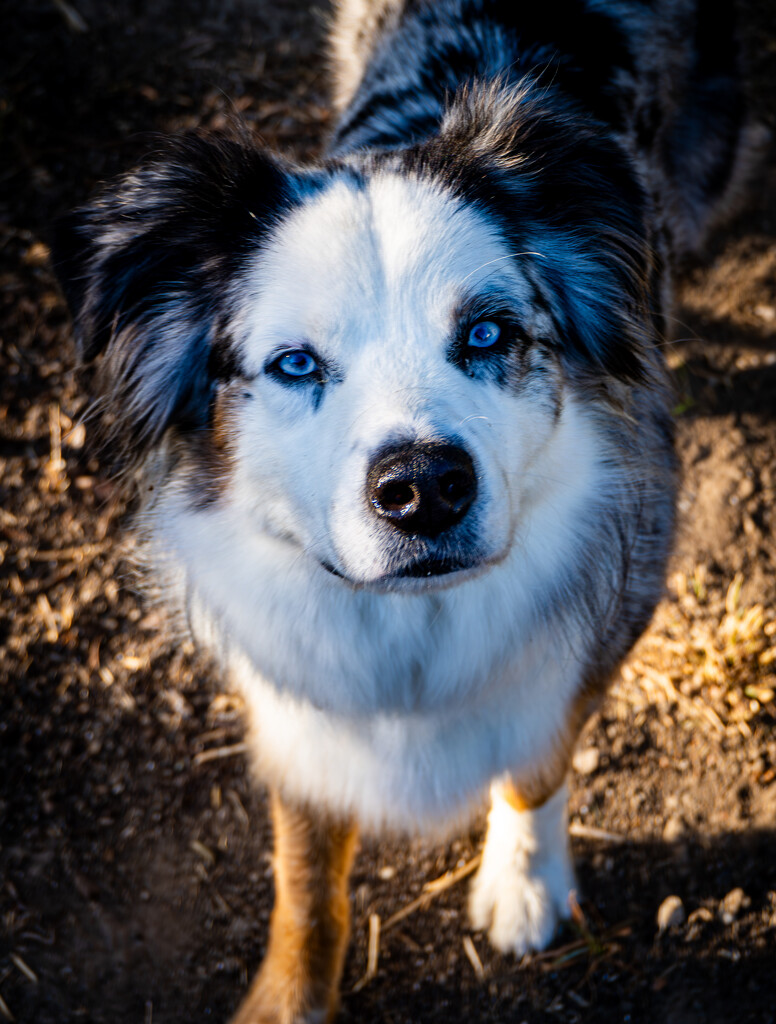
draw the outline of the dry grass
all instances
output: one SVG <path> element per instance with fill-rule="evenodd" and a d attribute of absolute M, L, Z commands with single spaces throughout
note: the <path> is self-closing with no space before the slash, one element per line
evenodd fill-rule
<path fill-rule="evenodd" d="M 706 568 L 699 564 L 691 575 L 676 572 L 670 580 L 670 597 L 660 604 L 651 629 L 637 645 L 612 693 L 641 708 L 650 703 L 667 710 L 676 706 L 681 713 L 695 719 L 707 729 L 722 735 L 736 732 L 748 738 L 755 724 L 776 715 L 776 612 L 759 604 L 747 606 L 740 601 L 745 578 L 738 573 L 724 590 L 709 581 Z"/>

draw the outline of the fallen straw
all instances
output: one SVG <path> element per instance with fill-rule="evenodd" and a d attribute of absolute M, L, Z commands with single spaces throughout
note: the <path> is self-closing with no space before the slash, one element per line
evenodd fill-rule
<path fill-rule="evenodd" d="M 249 743 L 241 742 L 232 745 L 213 748 L 197 753 L 193 759 L 193 764 L 197 766 L 211 761 L 247 753 L 249 749 Z"/>
<path fill-rule="evenodd" d="M 380 935 L 385 933 L 419 909 L 428 905 L 434 898 L 474 872 L 481 862 L 479 855 L 457 868 L 447 872 L 438 878 L 426 883 L 420 896 L 410 902 L 382 923 L 378 914 L 370 914 L 369 921 L 368 958 L 366 971 L 353 988 L 352 992 L 358 992 L 376 976 L 379 954 Z M 464 939 L 464 949 L 475 971 L 485 972 L 472 941 Z"/>
<path fill-rule="evenodd" d="M 568 831 L 571 836 L 582 838 L 598 840 L 618 844 L 626 842 L 627 838 L 626 836 L 576 822 L 571 822 L 568 827 Z"/>
<path fill-rule="evenodd" d="M 370 914 L 369 919 L 369 932 L 367 965 L 365 973 L 354 986 L 352 992 L 358 992 L 363 988 L 376 976 L 378 965 L 381 928 L 381 921 L 379 915 L 375 914 Z"/>
<path fill-rule="evenodd" d="M 7 1004 L 0 994 L 0 1013 L 4 1017 L 11 1022 L 15 1022 L 15 1018 Z"/>
<path fill-rule="evenodd" d="M 32 983 L 37 984 L 38 982 L 38 978 L 36 974 L 22 958 L 21 956 L 15 953 L 11 953 L 10 958 L 19 971 Z"/>
<path fill-rule="evenodd" d="M 472 939 L 470 935 L 465 935 L 462 940 L 464 951 L 468 959 L 472 966 L 477 977 L 480 981 L 484 979 L 485 974 L 485 970 Z"/>
<path fill-rule="evenodd" d="M 386 932 L 420 908 L 427 906 L 436 895 L 450 888 L 474 872 L 480 863 L 480 856 L 478 855 L 465 864 L 427 883 L 424 887 L 421 895 L 406 905 L 390 917 L 382 926 L 382 931 Z"/>
<path fill-rule="evenodd" d="M 674 702 L 689 715 L 709 725 L 720 734 L 725 732 L 725 727 L 718 715 L 707 704 L 695 701 L 688 697 L 679 690 L 667 675 L 656 670 L 640 661 L 634 661 L 633 666 L 634 670 L 655 687 L 661 691 L 668 700 Z"/>

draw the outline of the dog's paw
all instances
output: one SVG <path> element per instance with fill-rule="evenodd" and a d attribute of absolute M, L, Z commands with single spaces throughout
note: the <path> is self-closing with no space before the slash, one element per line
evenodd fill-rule
<path fill-rule="evenodd" d="M 260 994 L 252 993 L 239 1008 L 236 1015 L 231 1019 L 230 1024 L 331 1024 L 333 1013 L 329 1008 L 307 1008 L 297 1005 L 292 993 L 287 1000 L 266 999 Z"/>
<path fill-rule="evenodd" d="M 535 865 L 530 863 L 521 851 L 515 851 L 513 857 L 500 864 L 483 864 L 473 884 L 469 904 L 470 918 L 474 929 L 487 930 L 492 945 L 501 952 L 511 952 L 521 956 L 528 952 L 545 948 L 551 941 L 561 918 L 567 915 L 566 902 L 573 884 L 558 864 Z"/>
<path fill-rule="evenodd" d="M 270 961 L 265 962 L 247 995 L 232 1018 L 229 1024 L 331 1024 L 335 1014 L 338 1001 L 335 991 L 328 996 L 320 991 L 313 991 L 308 978 L 287 971 L 285 979 Z"/>
<path fill-rule="evenodd" d="M 564 787 L 539 809 L 532 811 L 517 811 L 502 795 L 498 787 L 493 786 L 493 803 L 488 820 L 488 831 L 479 870 L 473 882 L 469 903 L 470 920 L 475 929 L 488 931 L 491 944 L 502 952 L 511 952 L 521 956 L 529 951 L 542 949 L 550 943 L 560 920 L 568 915 L 568 897 L 575 884 L 566 835 L 566 795 Z"/>

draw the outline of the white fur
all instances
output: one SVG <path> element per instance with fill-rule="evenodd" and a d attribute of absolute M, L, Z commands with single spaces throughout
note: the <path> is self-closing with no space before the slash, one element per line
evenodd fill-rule
<path fill-rule="evenodd" d="M 557 423 L 538 398 L 467 378 L 445 358 L 451 316 L 463 289 L 496 280 L 521 302 L 528 289 L 519 271 L 479 216 L 430 186 L 389 176 L 357 192 L 344 183 L 303 209 L 282 228 L 255 278 L 246 282 L 243 320 L 254 378 L 233 432 L 234 472 L 225 497 L 205 509 L 192 506 L 187 493 L 169 487 L 150 512 L 157 566 L 168 564 L 170 580 L 186 589 L 193 631 L 226 660 L 251 707 L 260 775 L 292 796 L 355 815 L 367 826 L 435 827 L 457 816 L 481 796 L 493 776 L 540 759 L 564 727 L 566 708 L 579 685 L 586 639 L 573 609 L 554 608 L 549 619 L 543 601 L 560 587 L 583 544 L 589 513 L 610 489 L 605 447 L 590 409 L 568 395 Z M 479 560 L 474 569 L 426 580 L 384 580 L 389 551 L 362 496 L 369 453 L 396 434 L 414 439 L 455 433 L 473 454 L 480 482 L 477 500 Z M 343 367 L 344 381 L 332 385 L 319 409 L 260 372 L 281 339 L 310 342 Z M 350 578 L 338 579 L 320 565 L 325 558 Z M 537 317 L 526 307 L 526 324 Z"/>
<path fill-rule="evenodd" d="M 481 797 L 491 777 L 506 770 L 520 770 L 540 758 L 564 727 L 566 708 L 580 684 L 579 627 L 571 614 L 548 625 L 541 621 L 536 602 L 573 559 L 578 538 L 573 525 L 606 477 L 594 460 L 595 436 L 582 414 L 569 402 L 542 475 L 543 495 L 521 519 L 519 539 L 503 562 L 464 582 L 426 591 L 385 593 L 353 587 L 330 575 L 296 544 L 255 530 L 240 510 L 229 504 L 196 513 L 183 503 L 157 518 L 158 543 L 187 567 L 188 585 L 193 591 L 192 624 L 196 633 L 227 656 L 251 709 L 260 775 L 291 796 L 355 815 L 368 827 L 434 828 L 459 815 Z"/>
<path fill-rule="evenodd" d="M 567 797 L 565 784 L 540 808 L 530 811 L 517 811 L 504 796 L 502 780 L 491 786 L 492 807 L 488 817 L 488 829 L 480 867 L 472 885 L 469 907 L 472 924 L 477 929 L 487 929 L 491 943 L 502 952 L 511 952 L 521 956 L 530 951 L 544 948 L 552 939 L 560 919 L 569 916 L 568 896 L 575 885 L 567 838 Z"/>
<path fill-rule="evenodd" d="M 321 412 L 314 412 L 305 397 L 257 375 L 252 390 L 254 399 L 241 421 L 234 498 L 271 533 L 290 534 L 304 548 L 357 582 L 376 582 L 385 571 L 387 555 L 374 517 L 365 510 L 362 494 L 369 455 L 389 439 L 421 440 L 454 433 L 472 448 L 480 482 L 479 510 L 488 518 L 480 536 L 482 561 L 495 562 L 506 556 L 520 511 L 526 471 L 549 437 L 551 419 L 540 411 L 540 395 L 516 403 L 495 386 L 471 386 L 446 357 L 454 311 L 462 296 L 487 284 L 501 284 L 524 314 L 526 330 L 539 330 L 539 317 L 530 304 L 528 286 L 511 256 L 482 217 L 438 188 L 395 175 L 383 175 L 358 192 L 345 180 L 293 214 L 263 255 L 254 279 L 247 283 L 250 322 L 245 325 L 247 373 L 257 372 L 276 347 L 306 341 L 344 369 L 344 382 L 332 385 Z"/>

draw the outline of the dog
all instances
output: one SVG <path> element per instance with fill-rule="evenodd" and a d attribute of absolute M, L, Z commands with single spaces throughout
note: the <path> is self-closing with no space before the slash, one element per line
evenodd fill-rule
<path fill-rule="evenodd" d="M 81 359 L 94 365 L 95 412 L 113 468 L 140 482 L 139 526 L 156 581 L 247 701 L 257 778 L 270 787 L 275 836 L 275 903 L 265 959 L 234 1024 L 299 1024 L 333 1019 L 349 932 L 348 880 L 358 829 L 439 830 L 465 821 L 490 790 L 489 828 L 470 900 L 471 921 L 500 950 L 521 954 L 549 944 L 575 885 L 566 832 L 566 773 L 578 732 L 654 612 L 672 543 L 677 472 L 664 350 L 675 263 L 697 250 L 740 193 L 752 150 L 738 75 L 731 10 L 702 0 L 555 0 L 538 6 L 490 0 L 340 0 L 330 31 L 337 127 L 321 161 L 301 167 L 257 147 L 247 136 L 195 134 L 172 142 L 61 221 L 54 245 L 54 260 L 73 314 Z"/>

